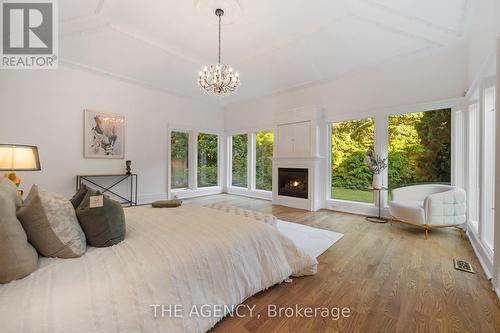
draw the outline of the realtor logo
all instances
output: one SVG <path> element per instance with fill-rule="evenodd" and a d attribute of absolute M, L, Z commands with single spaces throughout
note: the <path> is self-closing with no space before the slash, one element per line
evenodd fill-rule
<path fill-rule="evenodd" d="M 58 49 L 57 22 L 57 5 L 55 1 L 49 0 L 43 1 L 39 0 L 25 1 L 4 0 L 0 2 L 1 13 L 0 16 L 2 20 L 1 30 L 1 57 L 0 68 L 5 69 L 56 69 L 58 65 L 58 60 L 57 53 Z"/>

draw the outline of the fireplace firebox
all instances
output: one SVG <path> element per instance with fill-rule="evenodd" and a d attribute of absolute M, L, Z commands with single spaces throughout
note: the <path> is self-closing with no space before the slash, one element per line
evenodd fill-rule
<path fill-rule="evenodd" d="M 299 198 L 308 199 L 308 168 L 278 168 L 278 194 L 281 196 L 286 196 Z"/>

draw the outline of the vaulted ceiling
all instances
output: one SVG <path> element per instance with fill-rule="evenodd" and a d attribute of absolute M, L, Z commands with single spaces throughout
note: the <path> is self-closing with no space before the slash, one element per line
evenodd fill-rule
<path fill-rule="evenodd" d="M 225 10 L 222 34 L 222 62 L 233 65 L 241 74 L 242 86 L 237 95 L 221 100 L 222 104 L 263 96 L 301 86 L 334 79 L 354 70 L 379 64 L 399 57 L 416 55 L 440 48 L 453 47 L 463 42 L 472 10 L 473 0 L 227 0 L 61 0 L 60 5 L 60 57 L 62 64 L 78 67 L 187 97 L 208 101 L 213 99 L 203 95 L 196 85 L 198 72 L 203 66 L 217 62 L 217 19 L 213 11 L 219 7 Z"/>

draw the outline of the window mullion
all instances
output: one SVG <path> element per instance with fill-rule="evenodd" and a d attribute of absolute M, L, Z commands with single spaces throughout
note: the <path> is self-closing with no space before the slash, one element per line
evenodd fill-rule
<path fill-rule="evenodd" d="M 387 158 L 388 154 L 388 117 L 385 115 L 377 115 L 374 119 L 374 150 L 377 154 L 383 158 Z M 387 206 L 388 198 L 388 191 L 381 191 L 379 192 L 375 191 L 374 196 L 374 204 L 378 207 L 378 192 L 382 196 L 381 201 L 383 207 Z M 388 188 L 388 167 L 382 172 L 383 186 Z"/>
<path fill-rule="evenodd" d="M 188 167 L 189 177 L 188 176 L 189 189 L 196 190 L 198 181 L 197 177 L 198 163 L 198 132 L 194 131 L 189 131 L 189 149 L 188 153 L 189 163 Z"/>
<path fill-rule="evenodd" d="M 247 169 L 248 183 L 248 190 L 252 190 L 251 191 L 256 189 L 256 137 L 255 133 L 249 133 L 248 136 L 248 165 Z"/>

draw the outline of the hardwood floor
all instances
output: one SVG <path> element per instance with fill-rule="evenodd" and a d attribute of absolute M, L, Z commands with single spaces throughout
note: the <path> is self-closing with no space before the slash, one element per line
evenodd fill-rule
<path fill-rule="evenodd" d="M 267 201 L 229 195 L 217 195 L 188 200 L 190 203 L 203 205 L 217 202 L 273 214 L 280 219 L 343 233 L 344 237 L 317 259 L 319 263 L 318 272 L 315 276 L 296 278 L 289 284 L 285 283 L 275 286 L 248 299 L 244 304 L 255 307 L 254 316 L 226 318 L 214 327 L 213 332 L 416 332 L 500 332 L 500 304 L 476 257 L 468 240 L 460 238 L 459 233 L 453 230 L 437 230 L 430 233 L 429 240 L 425 240 L 423 231 L 405 225 L 375 224 L 368 222 L 361 216 L 329 211 L 310 212 L 274 205 Z M 268 304 L 286 307 L 290 306 L 342 308 L 347 307 L 351 309 L 351 317 L 334 320 L 330 318 L 268 318 L 267 313 Z M 472 274 L 458 271 L 453 268 L 453 257 L 470 261 L 478 273 Z"/>

